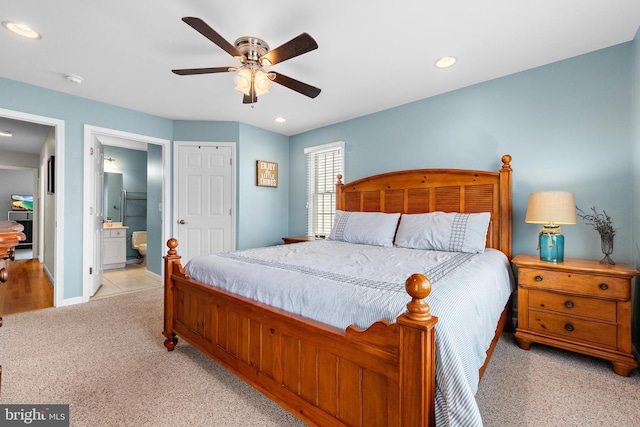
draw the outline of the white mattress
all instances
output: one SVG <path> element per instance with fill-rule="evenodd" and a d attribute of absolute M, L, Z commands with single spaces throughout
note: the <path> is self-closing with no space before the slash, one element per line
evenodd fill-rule
<path fill-rule="evenodd" d="M 379 319 L 394 322 L 405 310 L 410 299 L 403 284 L 411 274 L 422 273 L 431 279 L 433 288 L 426 300 L 439 320 L 436 326 L 436 425 L 467 426 L 483 425 L 474 397 L 479 383 L 478 371 L 485 361 L 485 353 L 492 340 L 499 317 L 514 287 L 508 260 L 501 252 L 489 249 L 479 254 L 429 251 L 361 245 L 325 240 L 195 257 L 184 268 L 192 278 L 267 304 L 343 329 L 350 325 L 366 328 Z"/>

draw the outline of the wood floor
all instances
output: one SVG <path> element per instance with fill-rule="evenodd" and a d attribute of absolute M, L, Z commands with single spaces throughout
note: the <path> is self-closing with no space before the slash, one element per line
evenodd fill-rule
<path fill-rule="evenodd" d="M 53 287 L 48 277 L 43 270 L 43 264 L 36 259 L 16 259 L 15 261 L 6 261 L 9 278 L 6 283 L 0 283 L 0 316 L 53 307 Z"/>

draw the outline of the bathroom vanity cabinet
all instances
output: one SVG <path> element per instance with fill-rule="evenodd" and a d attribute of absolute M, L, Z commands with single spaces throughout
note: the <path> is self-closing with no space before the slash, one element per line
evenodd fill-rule
<path fill-rule="evenodd" d="M 119 268 L 124 268 L 126 265 L 126 231 L 127 227 L 104 227 L 103 246 L 103 270 Z"/>

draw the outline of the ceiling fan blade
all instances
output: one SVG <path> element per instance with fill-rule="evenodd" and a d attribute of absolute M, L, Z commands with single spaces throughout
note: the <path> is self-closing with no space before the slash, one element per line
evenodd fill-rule
<path fill-rule="evenodd" d="M 207 24 L 199 18 L 195 17 L 183 17 L 182 20 L 204 36 L 224 50 L 232 56 L 237 57 L 243 57 L 242 53 Z"/>
<path fill-rule="evenodd" d="M 229 72 L 234 70 L 234 67 L 211 67 L 209 68 L 202 68 L 180 69 L 175 69 L 171 71 L 174 73 L 180 75 L 188 75 L 203 74 L 216 73 Z"/>
<path fill-rule="evenodd" d="M 274 82 L 282 85 L 311 98 L 317 97 L 320 93 L 321 89 L 307 84 L 284 75 L 279 73 L 274 73 L 275 75 Z"/>
<path fill-rule="evenodd" d="M 308 33 L 303 33 L 298 36 L 262 56 L 260 60 L 263 65 L 273 65 L 319 48 L 316 42 Z"/>
<path fill-rule="evenodd" d="M 254 84 L 252 80 L 250 87 L 250 94 L 248 95 L 244 95 L 243 100 L 243 104 L 250 104 L 257 103 L 258 100 L 256 94 Z"/>

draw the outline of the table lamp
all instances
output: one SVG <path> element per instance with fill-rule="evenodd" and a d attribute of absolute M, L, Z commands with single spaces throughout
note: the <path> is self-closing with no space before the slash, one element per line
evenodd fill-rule
<path fill-rule="evenodd" d="M 574 194 L 570 192 L 554 191 L 536 192 L 530 194 L 525 220 L 526 223 L 538 224 L 542 224 L 543 228 L 539 231 L 538 248 L 540 252 L 540 260 L 543 261 L 556 263 L 564 261 L 564 237 L 561 233 L 560 224 L 576 224 L 576 208 Z"/>

